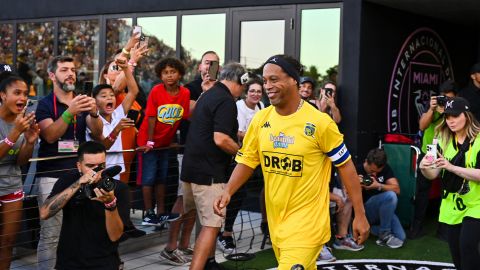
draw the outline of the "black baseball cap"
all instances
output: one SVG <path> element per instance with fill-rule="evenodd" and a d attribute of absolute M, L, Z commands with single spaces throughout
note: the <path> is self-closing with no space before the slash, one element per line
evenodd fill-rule
<path fill-rule="evenodd" d="M 477 63 L 473 65 L 472 66 L 470 70 L 470 74 L 479 73 L 480 73 L 480 63 Z"/>
<path fill-rule="evenodd" d="M 316 85 L 315 80 L 314 81 L 311 77 L 303 76 L 305 77 L 300 77 L 300 84 L 307 83 L 305 82 L 310 82 L 312 85 L 314 89 Z"/>
<path fill-rule="evenodd" d="M 446 101 L 444 113 L 446 115 L 450 115 L 457 116 L 464 112 L 466 112 L 470 111 L 470 109 L 469 102 L 465 99 L 461 97 L 456 97 L 454 98 Z"/>
<path fill-rule="evenodd" d="M 10 73 L 14 72 L 14 70 L 12 66 L 8 64 L 0 63 L 0 74 L 6 72 L 10 72 Z"/>

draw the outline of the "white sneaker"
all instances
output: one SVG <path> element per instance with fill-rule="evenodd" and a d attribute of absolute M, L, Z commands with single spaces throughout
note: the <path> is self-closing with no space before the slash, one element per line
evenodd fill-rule
<path fill-rule="evenodd" d="M 330 248 L 325 245 L 324 245 L 319 256 L 318 255 L 317 261 L 324 262 L 332 262 L 336 261 L 336 257 L 334 257 L 332 253 Z"/>

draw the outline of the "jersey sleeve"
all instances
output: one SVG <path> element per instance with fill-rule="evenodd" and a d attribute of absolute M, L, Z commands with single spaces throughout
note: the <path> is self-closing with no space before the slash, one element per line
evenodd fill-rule
<path fill-rule="evenodd" d="M 339 167 L 346 163 L 351 157 L 349 152 L 345 144 L 343 139 L 343 135 L 339 132 L 338 127 L 331 119 L 322 134 L 318 134 L 317 138 L 319 139 L 319 144 L 322 151 L 327 155 L 334 165 L 334 166 Z"/>
<path fill-rule="evenodd" d="M 260 118 L 258 112 L 252 120 L 247 131 L 245 136 L 243 140 L 243 144 L 242 148 L 238 151 L 235 159 L 237 163 L 243 164 L 253 169 L 254 169 L 260 164 L 260 160 L 258 151 L 259 145 L 258 145 L 260 121 L 259 120 Z"/>

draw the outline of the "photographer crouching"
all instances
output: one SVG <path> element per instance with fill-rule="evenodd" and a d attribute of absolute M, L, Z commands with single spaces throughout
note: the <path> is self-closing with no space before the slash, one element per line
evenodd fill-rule
<path fill-rule="evenodd" d="M 100 143 L 89 141 L 80 145 L 78 152 L 77 170 L 62 177 L 55 183 L 51 193 L 40 209 L 40 219 L 48 219 L 63 208 L 63 221 L 57 251 L 56 269 L 119 269 L 121 263 L 118 253 L 118 241 L 122 234 L 128 215 L 128 207 L 127 203 L 128 189 L 121 181 L 115 181 L 112 177 L 120 172 L 116 166 L 105 169 L 106 155 L 105 147 Z"/>

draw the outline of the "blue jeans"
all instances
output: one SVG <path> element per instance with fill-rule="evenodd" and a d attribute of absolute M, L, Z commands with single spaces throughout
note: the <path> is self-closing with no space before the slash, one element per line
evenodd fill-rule
<path fill-rule="evenodd" d="M 392 191 L 386 191 L 379 194 L 373 196 L 369 198 L 365 204 L 365 209 L 367 218 L 370 225 L 372 234 L 379 236 L 384 233 L 392 233 L 396 237 L 401 240 L 405 240 L 405 233 L 401 224 L 398 218 L 395 214 L 396 209 L 398 200 L 396 193 Z"/>
<path fill-rule="evenodd" d="M 168 150 L 151 150 L 146 153 L 143 153 L 142 168 L 142 186 L 153 186 L 156 184 L 165 184 L 167 179 L 168 163 Z"/>

